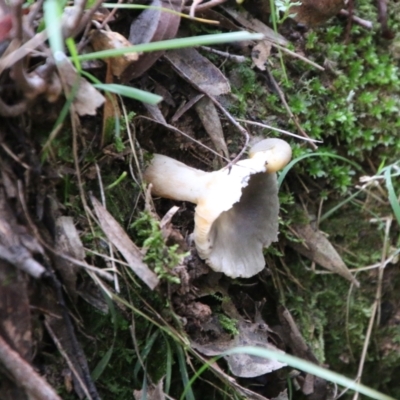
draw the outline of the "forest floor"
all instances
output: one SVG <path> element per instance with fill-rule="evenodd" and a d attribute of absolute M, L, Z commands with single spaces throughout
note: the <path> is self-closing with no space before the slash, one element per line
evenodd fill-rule
<path fill-rule="evenodd" d="M 195 21 L 180 16 L 193 10 L 178 3 L 155 0 L 147 10 L 100 8 L 101 2 L 78 2 L 61 9 L 57 1 L 49 0 L 8 5 L 0 2 L 0 399 L 227 399 L 337 399 L 344 384 L 323 371 L 331 370 L 382 393 L 346 391 L 341 398 L 400 398 L 400 339 L 399 206 L 400 102 L 399 48 L 400 4 L 389 0 L 387 10 L 366 0 L 350 5 L 346 17 L 341 0 L 307 1 L 288 10 L 289 1 L 275 2 L 281 13 L 273 12 L 263 3 L 238 5 L 230 2 L 195 9 Z M 199 257 L 193 239 L 195 204 L 153 196 L 142 175 L 157 152 L 204 171 L 216 171 L 247 157 L 248 149 L 262 139 L 279 137 L 292 146 L 292 160 L 279 174 L 279 240 L 264 250 L 265 268 L 250 278 L 230 277 L 214 271 Z M 151 48 L 152 43 L 176 38 L 175 49 Z M 143 43 L 141 53 L 123 54 L 125 46 Z M 121 51 L 113 58 L 91 56 L 96 51 Z M 264 35 L 226 37 L 222 35 L 241 30 Z M 192 38 L 188 48 L 180 48 L 179 38 Z M 313 372 L 298 358 L 322 367 Z M 237 235 L 245 235 L 246 223 Z M 286 353 L 298 359 L 284 359 Z"/>

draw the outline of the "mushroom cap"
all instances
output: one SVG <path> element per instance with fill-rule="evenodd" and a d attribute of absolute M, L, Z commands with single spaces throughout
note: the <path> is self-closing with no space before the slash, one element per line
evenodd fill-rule
<path fill-rule="evenodd" d="M 204 194 L 199 200 L 195 212 L 195 219 L 194 240 L 200 257 L 205 260 L 213 270 L 223 273 L 231 277 L 250 277 L 255 275 L 263 269 L 265 265 L 262 249 L 270 245 L 273 241 L 277 241 L 279 205 L 277 181 L 275 171 L 280 169 L 290 161 L 291 155 L 290 145 L 279 139 L 266 139 L 256 144 L 250 151 L 250 159 L 239 161 L 230 169 L 224 169 L 211 173 L 207 189 Z"/>

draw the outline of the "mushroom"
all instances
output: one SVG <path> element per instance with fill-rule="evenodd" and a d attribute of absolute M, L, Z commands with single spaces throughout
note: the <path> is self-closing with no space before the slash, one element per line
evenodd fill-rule
<path fill-rule="evenodd" d="M 279 204 L 276 171 L 280 170 L 290 161 L 292 152 L 289 144 L 280 139 L 264 139 L 250 148 L 249 159 L 242 160 L 230 167 L 225 167 L 218 171 L 206 172 L 190 167 L 165 155 L 155 154 L 150 164 L 144 172 L 144 180 L 152 186 L 151 190 L 153 195 L 178 200 L 196 203 L 195 216 L 194 241 L 199 255 L 214 271 L 221 272 L 232 278 L 241 277 L 247 278 L 255 275 L 263 269 L 265 265 L 262 249 L 277 240 Z"/>

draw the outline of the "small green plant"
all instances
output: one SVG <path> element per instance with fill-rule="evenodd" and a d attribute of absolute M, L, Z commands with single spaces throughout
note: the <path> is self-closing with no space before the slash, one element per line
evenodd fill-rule
<path fill-rule="evenodd" d="M 144 260 L 154 271 L 160 279 L 173 283 L 179 284 L 180 282 L 179 278 L 173 274 L 172 269 L 182 263 L 187 254 L 178 252 L 178 245 L 168 246 L 165 243 L 159 223 L 156 219 L 147 212 L 142 212 L 139 217 L 131 226 L 136 232 L 138 238 L 142 240 L 142 247 L 145 252 Z"/>
<path fill-rule="evenodd" d="M 239 333 L 239 329 L 238 331 L 237 324 L 238 320 L 229 317 L 224 314 L 218 314 L 218 319 L 220 323 L 224 330 L 233 336 L 237 336 Z"/>
<path fill-rule="evenodd" d="M 290 10 L 292 6 L 300 6 L 302 3 L 298 1 L 294 2 L 290 0 L 275 0 L 275 2 L 276 20 L 278 24 L 282 24 L 287 18 L 294 18 L 296 15 L 296 13 L 290 13 Z"/>

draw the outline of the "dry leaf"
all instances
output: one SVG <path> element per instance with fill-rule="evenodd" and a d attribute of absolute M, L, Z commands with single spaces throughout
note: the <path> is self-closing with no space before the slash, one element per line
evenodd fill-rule
<path fill-rule="evenodd" d="M 155 273 L 149 269 L 147 265 L 142 261 L 143 257 L 139 249 L 131 240 L 123 229 L 111 215 L 94 196 L 90 196 L 94 209 L 96 215 L 99 220 L 101 228 L 109 240 L 119 251 L 139 278 L 148 285 L 150 289 L 154 289 L 158 285 L 159 280 Z"/>
<path fill-rule="evenodd" d="M 165 1 L 159 0 L 153 0 L 150 5 L 159 9 L 145 9 L 133 22 L 130 29 L 129 42 L 133 44 L 139 44 L 171 39 L 175 37 L 180 24 L 180 16 L 175 14 L 161 11 L 159 7 L 167 8 L 176 11 L 181 11 L 182 2 L 178 0 Z M 164 51 L 157 51 L 153 52 L 144 53 L 135 64 L 128 67 L 124 72 L 121 78 L 124 82 L 129 81 L 140 76 L 150 68 L 164 53 Z"/>
<path fill-rule="evenodd" d="M 92 32 L 90 37 L 92 45 L 95 51 L 99 51 L 113 49 L 118 49 L 122 48 L 131 47 L 132 45 L 126 38 L 117 32 L 101 30 L 97 30 Z M 107 63 L 110 65 L 112 73 L 115 77 L 120 77 L 127 67 L 136 62 L 139 58 L 139 54 L 131 52 L 132 53 L 127 53 L 117 57 L 113 57 L 106 59 Z"/>
<path fill-rule="evenodd" d="M 197 89 L 210 96 L 217 96 L 231 92 L 229 82 L 219 69 L 206 58 L 201 55 L 195 48 L 186 48 L 168 52 L 165 57 L 172 65 L 179 75 L 185 79 Z"/>
<path fill-rule="evenodd" d="M 84 262 L 85 256 L 85 251 L 73 221 L 72 217 L 62 216 L 57 219 L 56 224 L 55 246 L 58 253 L 65 254 Z M 67 287 L 69 295 L 76 298 L 76 279 L 77 273 L 80 268 L 78 266 L 62 257 L 56 256 L 55 267 L 62 278 L 63 284 Z"/>
<path fill-rule="evenodd" d="M 163 390 L 163 382 L 161 379 L 160 382 L 156 385 L 150 385 L 146 390 L 144 394 L 144 390 L 134 390 L 134 396 L 135 400 L 141 400 L 144 398 L 147 400 L 164 400 L 165 396 Z M 145 394 L 145 397 L 142 396 Z"/>
<path fill-rule="evenodd" d="M 232 339 L 228 340 L 222 335 L 217 339 L 208 343 L 201 343 L 191 342 L 193 347 L 205 355 L 210 356 L 218 355 L 230 349 L 240 346 L 254 346 L 279 351 L 276 347 L 268 342 L 268 331 L 259 327 L 265 325 L 259 322 L 255 323 L 250 323 L 243 320 L 238 323 L 239 335 Z M 286 364 L 277 361 L 254 356 L 246 354 L 233 354 L 224 357 L 227 361 L 232 374 L 239 377 L 248 378 L 256 377 L 277 370 L 286 366 Z"/>
<path fill-rule="evenodd" d="M 321 231 L 313 229 L 310 224 L 305 225 L 293 225 L 292 227 L 298 235 L 304 242 L 304 244 L 290 242 L 290 246 L 303 255 L 316 263 L 329 270 L 340 275 L 348 280 L 358 287 L 359 287 L 359 283 L 350 272 L 338 253 L 326 237 Z"/>
<path fill-rule="evenodd" d="M 287 46 L 289 43 L 283 36 L 276 32 L 272 29 L 259 20 L 250 15 L 248 12 L 231 7 L 222 7 L 224 11 L 225 11 L 240 24 L 244 27 L 250 31 L 264 34 L 266 40 L 278 44 L 282 46 Z"/>
<path fill-rule="evenodd" d="M 224 137 L 222 127 L 218 113 L 214 104 L 208 97 L 204 97 L 195 104 L 195 109 L 205 129 L 209 135 L 212 141 L 217 152 L 221 154 L 227 158 L 229 158 L 229 154 L 227 146 Z"/>
<path fill-rule="evenodd" d="M 79 76 L 71 63 L 66 56 L 59 55 L 64 58 L 57 65 L 60 75 L 62 75 L 62 79 L 69 88 L 71 90 L 77 82 L 79 82 L 77 91 L 73 102 L 76 111 L 80 116 L 89 115 L 95 115 L 98 107 L 99 107 L 103 104 L 105 99 L 101 93 L 96 89 L 85 79 Z"/>
<path fill-rule="evenodd" d="M 271 43 L 267 41 L 260 41 L 257 45 L 253 47 L 251 55 L 253 63 L 256 65 L 259 70 L 264 71 L 266 69 L 265 65 L 270 55 L 271 49 Z"/>

